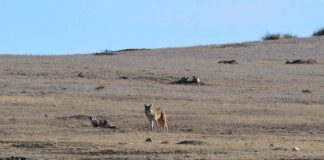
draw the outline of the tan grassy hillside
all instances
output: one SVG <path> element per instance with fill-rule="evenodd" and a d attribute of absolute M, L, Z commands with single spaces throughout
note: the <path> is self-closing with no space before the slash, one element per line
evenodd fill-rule
<path fill-rule="evenodd" d="M 202 159 L 324 159 L 324 37 L 243 43 L 224 45 L 214 45 L 180 48 L 172 48 L 118 52 L 113 55 L 99 56 L 93 55 L 47 56 L 22 56 L 0 55 L 0 157 L 20 156 L 30 159 Z M 166 110 L 169 118 L 169 132 L 148 131 L 148 121 L 144 114 L 144 103 L 151 103 Z M 119 128 L 117 130 L 93 128 L 86 117 L 91 115 L 102 116 Z M 205 85 L 191 85 L 169 84 L 183 76 L 199 76 Z M 313 59 L 319 63 L 313 64 L 285 64 L 286 60 Z M 201 143 L 194 145 L 177 143 L 184 140 L 193 140 Z M 239 64 L 218 64 L 223 60 L 236 60 Z M 300 148 L 299 153 L 291 150 L 296 146 Z M 144 140 L 149 137 L 153 140 L 150 144 Z M 160 143 L 167 140 L 167 144 Z"/>

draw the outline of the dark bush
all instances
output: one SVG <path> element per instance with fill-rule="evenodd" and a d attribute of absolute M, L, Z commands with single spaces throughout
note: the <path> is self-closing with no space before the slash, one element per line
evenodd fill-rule
<path fill-rule="evenodd" d="M 313 36 L 320 36 L 324 35 L 324 27 L 323 27 L 319 29 L 313 33 Z"/>
<path fill-rule="evenodd" d="M 261 39 L 266 40 L 275 40 L 280 39 L 281 35 L 280 37 L 280 33 L 268 33 Z"/>
<path fill-rule="evenodd" d="M 285 39 L 290 39 L 297 38 L 297 35 L 296 35 L 289 33 L 282 34 L 278 33 L 268 33 L 263 37 L 261 38 L 264 40 L 270 40 Z"/>

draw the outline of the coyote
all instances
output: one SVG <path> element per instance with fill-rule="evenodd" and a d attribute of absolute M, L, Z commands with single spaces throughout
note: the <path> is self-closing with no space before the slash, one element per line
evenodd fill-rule
<path fill-rule="evenodd" d="M 153 109 L 152 108 L 153 105 L 152 104 L 148 105 L 145 104 L 144 106 L 145 108 L 145 113 L 150 122 L 150 126 L 152 131 L 153 131 L 154 123 L 155 122 L 158 129 L 160 129 L 160 123 L 163 124 L 163 131 L 165 128 L 168 132 L 167 117 L 166 112 L 163 110 L 159 108 Z"/>

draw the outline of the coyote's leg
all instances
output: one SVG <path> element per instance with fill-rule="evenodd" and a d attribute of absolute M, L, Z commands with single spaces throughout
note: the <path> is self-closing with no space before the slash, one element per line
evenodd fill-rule
<path fill-rule="evenodd" d="M 154 123 L 153 119 L 151 122 L 150 120 L 150 125 L 151 131 L 153 131 Z"/>
<path fill-rule="evenodd" d="M 168 133 L 168 126 L 166 122 L 164 122 L 163 130 L 167 129 L 166 130 Z"/>
<path fill-rule="evenodd" d="M 160 128 L 158 120 L 155 120 L 156 125 L 158 129 L 159 131 L 160 129 Z"/>

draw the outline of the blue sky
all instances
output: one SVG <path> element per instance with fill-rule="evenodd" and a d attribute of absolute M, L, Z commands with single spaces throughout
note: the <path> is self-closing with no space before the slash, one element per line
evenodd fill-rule
<path fill-rule="evenodd" d="M 88 53 L 109 49 L 114 50 L 129 48 L 152 48 L 175 47 L 210 44 L 215 44 L 259 40 L 267 32 L 289 32 L 302 37 L 309 36 L 317 29 L 324 26 L 323 18 L 324 14 L 324 0 L 0 0 L 0 54 L 65 54 Z"/>

